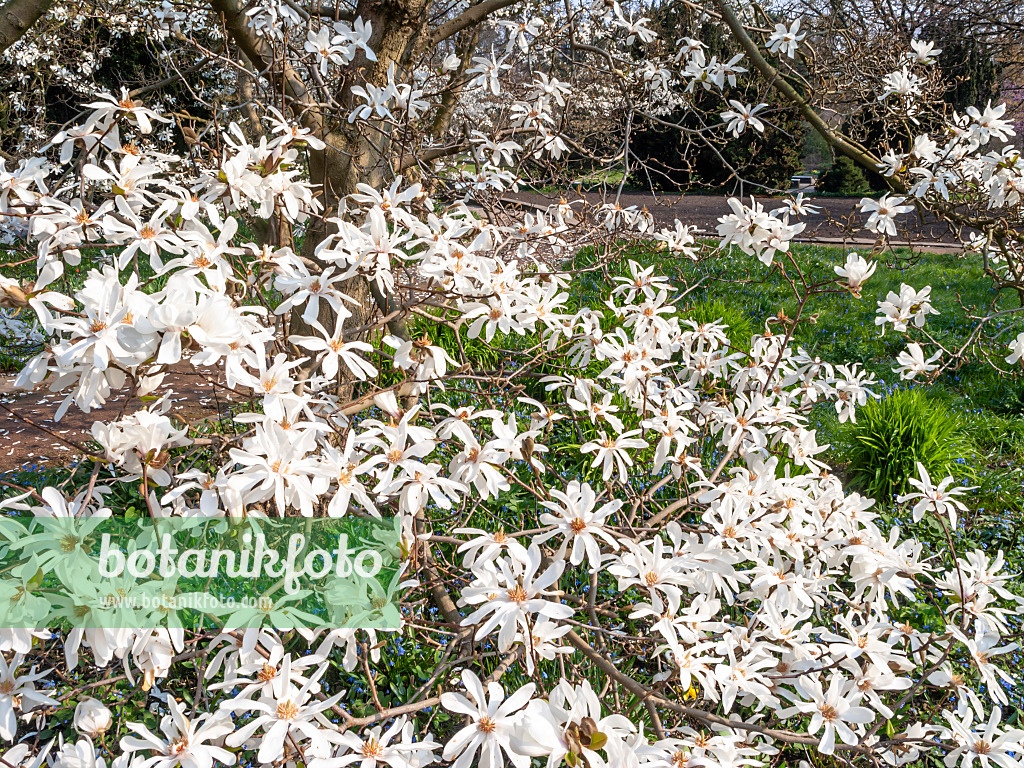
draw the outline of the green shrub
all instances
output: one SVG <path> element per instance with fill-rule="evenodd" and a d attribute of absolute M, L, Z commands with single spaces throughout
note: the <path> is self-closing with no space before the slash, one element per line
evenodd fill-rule
<path fill-rule="evenodd" d="M 869 183 L 861 169 L 849 158 L 841 155 L 835 162 L 821 177 L 818 189 L 822 192 L 829 194 L 847 196 L 858 196 L 868 194 L 871 190 Z"/>
<path fill-rule="evenodd" d="M 750 347 L 751 338 L 753 331 L 751 321 L 742 311 L 719 300 L 713 300 L 707 299 L 694 305 L 683 314 L 683 318 L 692 320 L 699 324 L 722 321 L 728 328 L 726 332 L 730 345 L 736 349 L 747 351 Z"/>
<path fill-rule="evenodd" d="M 916 464 L 920 461 L 934 481 L 952 473 L 961 477 L 974 474 L 968 460 L 973 457 L 974 451 L 961 419 L 943 404 L 918 389 L 896 390 L 884 399 L 870 402 L 858 410 L 857 423 L 851 426 L 848 470 L 851 482 L 866 494 L 884 502 L 908 490 L 908 479 L 917 476 Z"/>

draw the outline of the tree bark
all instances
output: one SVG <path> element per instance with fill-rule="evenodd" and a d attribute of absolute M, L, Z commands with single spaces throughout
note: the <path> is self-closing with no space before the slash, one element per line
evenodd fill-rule
<path fill-rule="evenodd" d="M 0 10 L 0 54 L 5 51 L 22 37 L 51 7 L 53 0 L 8 0 Z"/>

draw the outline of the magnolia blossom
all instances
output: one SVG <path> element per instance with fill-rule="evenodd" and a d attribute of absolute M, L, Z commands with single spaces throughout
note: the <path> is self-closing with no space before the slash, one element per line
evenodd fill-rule
<path fill-rule="evenodd" d="M 861 294 L 861 289 L 863 285 L 874 273 L 877 267 L 877 263 L 867 261 L 853 251 L 847 257 L 845 265 L 841 267 L 837 266 L 833 268 L 836 274 L 846 279 L 847 288 L 854 297 L 859 298 Z"/>
<path fill-rule="evenodd" d="M 1020 361 L 1024 355 L 1024 332 L 1021 332 L 1009 345 L 1009 347 L 1011 354 L 1006 357 L 1006 362 L 1010 364 L 1014 364 Z"/>
<path fill-rule="evenodd" d="M 906 102 L 910 102 L 922 93 L 923 80 L 906 66 L 888 74 L 882 80 L 883 89 L 878 97 L 878 101 L 884 101 L 895 94 Z"/>
<path fill-rule="evenodd" d="M 555 561 L 539 573 L 543 558 L 538 545 L 532 545 L 523 560 L 515 556 L 515 550 L 510 551 L 511 557 L 504 557 L 491 564 L 479 565 L 473 569 L 475 579 L 463 592 L 461 600 L 464 604 L 480 606 L 461 621 L 463 626 L 477 625 L 476 638 L 485 636 L 495 629 L 499 629 L 498 644 L 503 651 L 510 648 L 518 630 L 529 633 L 531 624 L 543 615 L 553 620 L 568 618 L 574 612 L 570 607 L 554 600 L 551 588 L 555 585 L 564 567 L 563 561 Z"/>
<path fill-rule="evenodd" d="M 227 712 L 222 711 L 193 718 L 186 716 L 181 705 L 173 699 L 168 699 L 169 713 L 160 720 L 160 735 L 156 735 L 143 725 L 129 722 L 126 726 L 138 736 L 124 736 L 119 745 L 128 753 L 142 751 L 151 753 L 138 764 L 147 768 L 211 768 L 216 763 L 232 765 L 236 762 L 236 756 L 229 750 L 215 744 L 206 743 L 212 741 L 219 742 L 235 729 Z"/>
<path fill-rule="evenodd" d="M 892 237 L 896 236 L 896 229 L 895 220 L 896 216 L 914 211 L 913 206 L 903 204 L 907 198 L 896 196 L 885 194 L 877 201 L 870 198 L 863 198 L 860 202 L 861 211 L 869 214 L 864 226 L 868 229 L 880 235 L 887 235 Z"/>
<path fill-rule="evenodd" d="M 604 715 L 598 698 L 588 680 L 575 687 L 563 680 L 554 687 L 547 701 L 537 700 L 530 702 L 516 728 L 511 743 L 517 753 L 528 756 L 546 758 L 551 765 L 580 763 L 583 758 L 591 765 L 605 765 L 598 750 L 616 747 L 636 729 L 627 718 L 617 714 Z"/>
<path fill-rule="evenodd" d="M 939 365 L 933 364 L 943 356 L 941 350 L 925 360 L 925 354 L 920 345 L 916 343 L 910 343 L 906 350 L 900 353 L 897 357 L 898 366 L 892 370 L 900 374 L 901 379 L 910 380 L 922 374 L 927 374 L 939 368 Z"/>
<path fill-rule="evenodd" d="M 257 758 L 261 763 L 272 762 L 283 757 L 286 739 L 289 745 L 304 744 L 306 754 L 312 757 L 326 757 L 330 749 L 330 741 L 335 733 L 321 713 L 340 701 L 342 693 L 318 700 L 313 693 L 319 690 L 318 680 L 328 668 L 326 664 L 321 665 L 308 679 L 294 672 L 290 656 L 286 656 L 279 671 L 272 677 L 265 696 L 258 699 L 240 699 L 226 703 L 228 710 L 253 712 L 255 717 L 228 736 L 224 743 L 228 746 L 237 747 L 244 743 L 258 731 L 262 731 Z"/>
<path fill-rule="evenodd" d="M 376 726 L 367 729 L 361 736 L 351 730 L 341 733 L 337 740 L 342 748 L 338 755 L 327 758 L 315 758 L 310 761 L 311 768 L 340 768 L 351 765 L 361 768 L 377 768 L 382 765 L 391 768 L 412 768 L 436 763 L 437 758 L 434 752 L 440 745 L 427 734 L 418 740 L 413 740 L 413 724 L 404 717 L 398 717 L 388 727 Z"/>
<path fill-rule="evenodd" d="M 596 495 L 589 484 L 574 481 L 569 484 L 566 494 L 554 489 L 550 494 L 560 503 L 544 502 L 544 506 L 557 514 L 544 513 L 540 517 L 541 525 L 555 525 L 556 530 L 537 538 L 538 543 L 560 534 L 564 537 L 558 554 L 563 558 L 571 543 L 568 559 L 572 565 L 579 565 L 586 556 L 595 572 L 601 564 L 600 539 L 614 550 L 619 549 L 616 540 L 604 527 L 606 519 L 621 508 L 622 500 L 614 500 L 595 509 Z"/>
<path fill-rule="evenodd" d="M 912 40 L 910 44 L 913 53 L 907 55 L 912 57 L 915 62 L 925 64 L 931 64 L 935 62 L 938 56 L 942 53 L 942 49 L 937 49 L 933 42 L 918 40 Z"/>
<path fill-rule="evenodd" d="M 633 465 L 633 461 L 626 449 L 639 449 L 647 447 L 647 442 L 631 436 L 640 434 L 640 430 L 633 430 L 621 434 L 614 438 L 608 437 L 605 432 L 599 432 L 600 439 L 587 442 L 580 447 L 581 453 L 596 453 L 592 467 L 602 466 L 603 479 L 607 481 L 616 473 L 620 482 L 626 483 L 628 472 L 627 468 Z"/>
<path fill-rule="evenodd" d="M 1005 140 L 1014 135 L 1015 131 L 1011 122 L 1002 118 L 1006 111 L 1005 103 L 994 106 L 989 102 L 983 111 L 973 106 L 966 108 L 967 115 L 973 120 L 971 130 L 974 137 L 981 144 L 987 143 L 992 138 Z"/>
<path fill-rule="evenodd" d="M 452 764 L 454 768 L 467 768 L 472 765 L 495 767 L 504 764 L 503 754 L 518 768 L 524 768 L 530 764 L 530 758 L 511 749 L 510 738 L 520 717 L 519 712 L 530 700 L 535 690 L 535 685 L 530 683 L 520 688 L 507 698 L 501 685 L 492 681 L 487 685 L 486 694 L 481 680 L 472 671 L 464 670 L 460 678 L 470 698 L 457 693 L 447 692 L 441 696 L 441 704 L 449 711 L 469 717 L 470 723 L 457 733 L 445 746 L 443 756 L 446 761 L 458 756 Z"/>
<path fill-rule="evenodd" d="M 971 489 L 967 487 L 950 487 L 956 481 L 951 477 L 944 478 L 938 485 L 933 484 L 927 470 L 921 463 L 917 461 L 916 466 L 919 478 L 909 478 L 908 482 L 919 490 L 898 497 L 896 501 L 905 502 L 918 499 L 912 511 L 915 522 L 919 521 L 926 511 L 932 511 L 936 514 L 949 517 L 954 528 L 957 523 L 957 511 L 966 512 L 967 506 L 955 497 Z"/>
<path fill-rule="evenodd" d="M 0 657 L 0 735 L 8 742 L 13 741 L 17 732 L 16 710 L 29 711 L 38 706 L 59 704 L 56 700 L 36 689 L 35 683 L 48 676 L 49 672 L 32 670 L 24 674 L 17 674 L 25 656 L 20 652 L 14 654 L 10 661 Z"/>
<path fill-rule="evenodd" d="M 374 347 L 362 341 L 344 341 L 343 334 L 344 315 L 339 315 L 333 334 L 328 332 L 319 322 L 313 321 L 313 327 L 320 332 L 321 336 L 311 337 L 295 335 L 291 337 L 292 342 L 312 351 L 320 353 L 317 358 L 320 363 L 324 375 L 331 378 L 335 377 L 339 370 L 339 362 L 343 362 L 345 366 L 356 378 L 365 379 L 376 375 L 377 369 L 358 353 L 373 353 Z"/>
<path fill-rule="evenodd" d="M 897 332 L 906 332 L 911 321 L 918 328 L 922 328 L 928 315 L 940 313 L 932 307 L 930 300 L 931 296 L 931 286 L 927 286 L 919 291 L 906 284 L 901 284 L 900 294 L 890 291 L 887 295 L 885 300 L 878 302 L 879 316 L 875 318 L 875 324 L 883 326 L 883 335 L 886 323 L 891 323 Z"/>
<path fill-rule="evenodd" d="M 750 208 L 735 198 L 730 198 L 728 202 L 733 213 L 719 218 L 718 233 L 723 239 L 722 246 L 735 245 L 745 253 L 756 255 L 759 260 L 767 266 L 771 264 L 776 252 L 788 252 L 790 241 L 805 229 L 805 223 L 790 224 L 788 214 L 784 214 L 781 219 L 773 214 L 764 211 L 762 204 L 752 201 Z"/>
<path fill-rule="evenodd" d="M 98 101 L 86 104 L 86 108 L 92 111 L 87 124 L 91 126 L 110 125 L 111 118 L 118 116 L 125 116 L 137 123 L 140 131 L 146 135 L 153 130 L 153 122 L 168 122 L 169 119 L 133 100 L 127 89 L 122 87 L 120 97 L 107 93 L 100 93 Z"/>
<path fill-rule="evenodd" d="M 94 739 L 106 732 L 112 725 L 112 714 L 108 708 L 95 698 L 84 698 L 76 705 L 74 715 L 74 727 L 79 733 Z"/>
<path fill-rule="evenodd" d="M 776 24 L 774 30 L 768 38 L 768 49 L 772 52 L 794 58 L 799 45 L 806 37 L 806 33 L 800 33 L 800 20 L 796 19 L 790 26 L 780 23 Z"/>
<path fill-rule="evenodd" d="M 797 711 L 812 715 L 807 732 L 814 734 L 823 729 L 818 749 L 824 754 L 834 754 L 836 747 L 836 736 L 843 744 L 852 745 L 858 743 L 858 735 L 851 726 L 855 727 L 871 722 L 875 717 L 869 709 L 857 705 L 861 697 L 858 691 L 844 692 L 844 676 L 834 672 L 830 677 L 828 689 L 824 690 L 821 682 L 809 677 L 800 677 L 797 684 L 801 693 L 808 697 L 809 701 L 797 701 L 794 706 Z"/>
<path fill-rule="evenodd" d="M 1024 750 L 1021 731 L 1015 730 L 1005 731 L 999 727 L 1002 716 L 1000 707 L 994 707 L 988 721 L 983 730 L 972 727 L 974 716 L 973 710 L 968 709 L 965 716 L 961 718 L 948 711 L 942 712 L 949 724 L 948 736 L 954 740 L 957 746 L 946 757 L 944 762 L 948 767 L 958 763 L 967 768 L 976 762 L 983 768 L 988 768 L 992 765 L 1009 768 L 1019 765 L 1018 755 Z"/>
<path fill-rule="evenodd" d="M 762 133 L 764 132 L 764 123 L 756 117 L 757 113 L 768 106 L 767 104 L 747 105 L 734 100 L 728 100 L 732 109 L 721 113 L 722 120 L 727 123 L 727 129 L 733 136 L 738 137 L 748 126 Z"/>

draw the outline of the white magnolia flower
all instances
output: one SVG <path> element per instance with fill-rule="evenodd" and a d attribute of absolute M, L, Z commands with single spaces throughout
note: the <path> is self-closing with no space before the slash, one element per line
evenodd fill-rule
<path fill-rule="evenodd" d="M 911 380 L 922 374 L 928 374 L 940 367 L 936 363 L 942 356 L 941 350 L 925 360 L 925 353 L 918 343 L 910 343 L 905 351 L 899 353 L 897 357 L 898 366 L 892 370 L 900 375 L 901 379 Z"/>
<path fill-rule="evenodd" d="M 571 545 L 568 560 L 573 565 L 579 565 L 586 556 L 594 570 L 599 569 L 602 560 L 599 538 L 614 551 L 619 547 L 613 535 L 604 528 L 607 518 L 621 508 L 623 502 L 617 499 L 606 503 L 596 509 L 596 495 L 589 484 L 571 481 L 565 493 L 553 488 L 548 492 L 557 502 L 542 502 L 543 506 L 557 514 L 541 513 L 540 522 L 544 526 L 554 525 L 555 530 L 536 538 L 535 542 L 540 543 L 558 535 L 564 537 L 558 553 L 558 558 L 564 558 Z"/>
<path fill-rule="evenodd" d="M 461 678 L 469 698 L 459 693 L 446 692 L 441 695 L 441 704 L 450 711 L 469 718 L 470 722 L 450 739 L 444 748 L 443 759 L 454 760 L 452 768 L 468 768 L 472 766 L 485 766 L 493 768 L 504 765 L 506 758 L 517 768 L 526 768 L 530 763 L 530 758 L 514 751 L 510 745 L 510 737 L 520 717 L 519 713 L 532 697 L 536 687 L 532 682 L 520 688 L 507 698 L 501 685 L 495 682 L 488 683 L 486 692 L 480 679 L 471 670 L 463 670 Z"/>
<path fill-rule="evenodd" d="M 975 712 L 969 708 L 963 717 L 958 717 L 951 712 L 944 710 L 943 715 L 949 723 L 949 735 L 956 743 L 956 748 L 949 752 L 944 761 L 945 765 L 951 768 L 958 763 L 965 768 L 970 768 L 976 761 L 981 768 L 990 768 L 994 765 L 1003 768 L 1016 768 L 1019 764 L 1019 756 L 1024 748 L 1021 741 L 1021 732 L 1017 729 L 1006 731 L 999 728 L 1003 713 L 999 707 L 994 707 L 983 731 L 972 727 Z"/>
<path fill-rule="evenodd" d="M 555 620 L 566 619 L 574 613 L 573 608 L 556 601 L 553 589 L 564 568 L 564 561 L 556 560 L 539 573 L 543 558 L 539 546 L 535 544 L 529 548 L 525 561 L 515 557 L 516 550 L 510 550 L 511 557 L 500 557 L 494 563 L 478 564 L 474 569 L 475 578 L 463 591 L 460 603 L 480 606 L 461 621 L 462 626 L 477 626 L 475 637 L 479 640 L 498 628 L 498 646 L 504 651 L 510 648 L 518 631 L 526 633 L 540 616 Z"/>
<path fill-rule="evenodd" d="M 868 229 L 880 235 L 888 235 L 893 237 L 896 235 L 895 220 L 896 216 L 914 211 L 913 205 L 903 205 L 906 198 L 885 194 L 877 201 L 870 198 L 863 198 L 860 202 L 861 211 L 869 214 L 864 226 Z"/>
<path fill-rule="evenodd" d="M 600 439 L 587 442 L 580 447 L 580 453 L 596 453 L 591 467 L 602 466 L 604 480 L 609 480 L 616 471 L 620 482 L 627 483 L 628 467 L 633 466 L 633 461 L 626 449 L 641 449 L 647 447 L 647 442 L 632 435 L 640 435 L 640 430 L 632 430 L 611 438 L 603 431 L 599 432 Z"/>
<path fill-rule="evenodd" d="M 620 714 L 604 715 L 599 698 L 587 679 L 575 687 L 563 679 L 552 690 L 547 700 L 536 699 L 530 702 L 516 728 L 511 743 L 513 748 L 518 754 L 547 759 L 547 765 L 590 765 L 594 768 L 605 766 L 629 765 L 613 760 L 606 764 L 600 750 L 607 749 L 610 755 L 620 743 L 636 731 L 634 724 Z"/>
<path fill-rule="evenodd" d="M 1009 347 L 1011 354 L 1006 357 L 1006 362 L 1010 364 L 1014 364 L 1020 361 L 1024 355 L 1024 332 L 1021 332 L 1009 345 Z"/>
<path fill-rule="evenodd" d="M 360 341 L 345 341 L 343 335 L 344 315 L 339 313 L 333 334 L 328 332 L 316 319 L 311 325 L 322 334 L 314 337 L 293 335 L 288 338 L 291 342 L 317 353 L 317 359 L 325 376 L 333 378 L 338 374 L 340 361 L 356 379 L 364 380 L 377 375 L 377 369 L 361 353 L 371 353 L 375 350 L 370 344 Z"/>
<path fill-rule="evenodd" d="M 907 55 L 916 63 L 931 64 L 935 62 L 938 55 L 942 53 L 942 49 L 936 49 L 933 42 L 918 40 L 914 40 L 910 43 L 913 53 Z"/>
<path fill-rule="evenodd" d="M 800 20 L 796 19 L 790 26 L 780 23 L 776 24 L 774 30 L 768 39 L 768 49 L 772 52 L 794 58 L 799 45 L 806 37 L 806 33 L 800 33 Z"/>
<path fill-rule="evenodd" d="M 824 728 L 818 748 L 822 754 L 834 754 L 837 735 L 842 743 L 850 745 L 857 744 L 859 737 L 849 725 L 857 726 L 869 723 L 875 718 L 870 709 L 857 705 L 861 697 L 858 691 L 845 692 L 845 679 L 841 673 L 833 673 L 830 678 L 828 690 L 824 691 L 820 681 L 811 677 L 805 676 L 798 678 L 797 687 L 802 694 L 808 697 L 810 701 L 795 701 L 795 709 L 800 712 L 810 714 L 811 718 L 807 733 L 816 734 Z"/>
<path fill-rule="evenodd" d="M 899 96 L 906 103 L 912 103 L 914 98 L 920 96 L 924 82 L 922 78 L 910 71 L 909 67 L 905 66 L 899 70 L 889 73 L 882 80 L 883 89 L 878 97 L 878 101 L 884 101 L 894 95 Z"/>
<path fill-rule="evenodd" d="M 17 671 L 24 658 L 23 654 L 15 653 L 9 662 L 0 655 L 0 736 L 9 742 L 14 740 L 17 732 L 17 710 L 27 712 L 44 705 L 57 706 L 59 702 L 36 689 L 35 683 L 49 675 L 49 670 L 38 671 L 34 669 L 26 674 L 18 674 Z"/>
<path fill-rule="evenodd" d="M 738 137 L 748 126 L 762 133 L 764 132 L 764 123 L 756 117 L 757 113 L 769 105 L 762 103 L 755 105 L 745 105 L 741 102 L 729 99 L 728 103 L 733 108 L 721 113 L 722 120 L 727 123 L 727 129 L 734 137 Z"/>
<path fill-rule="evenodd" d="M 219 742 L 235 729 L 227 711 L 202 714 L 194 718 L 185 715 L 182 705 L 170 697 L 167 703 L 170 712 L 160 720 L 160 735 L 156 735 L 143 725 L 129 722 L 125 725 L 138 736 L 124 736 L 120 742 L 120 747 L 128 753 L 141 752 L 147 755 L 137 762 L 140 768 L 211 768 L 216 764 L 233 765 L 236 761 L 235 754 L 221 746 L 207 742 Z"/>
<path fill-rule="evenodd" d="M 280 759 L 284 754 L 286 739 L 290 748 L 301 744 L 309 757 L 328 757 L 330 744 L 337 732 L 334 727 L 321 713 L 341 700 L 344 691 L 323 699 L 314 699 L 314 693 L 319 690 L 319 680 L 327 669 L 327 663 L 323 664 L 308 678 L 293 674 L 290 654 L 268 684 L 270 690 L 260 699 L 243 699 L 226 702 L 226 709 L 232 711 L 251 711 L 257 716 L 226 738 L 225 744 L 230 747 L 237 747 L 247 742 L 259 729 L 262 733 L 256 758 L 262 763 L 270 763 Z"/>
<path fill-rule="evenodd" d="M 846 280 L 847 288 L 854 297 L 860 298 L 862 285 L 870 278 L 877 268 L 877 263 L 867 261 L 852 251 L 847 257 L 845 265 L 841 267 L 834 267 L 835 273 Z"/>
<path fill-rule="evenodd" d="M 351 765 L 361 768 L 377 768 L 382 765 L 391 768 L 417 768 L 436 762 L 437 758 L 433 751 L 442 746 L 432 740 L 428 732 L 417 741 L 413 739 L 413 723 L 403 716 L 397 718 L 386 728 L 382 726 L 371 727 L 359 734 L 350 729 L 337 737 L 341 750 L 337 755 L 327 758 L 315 758 L 310 761 L 310 768 L 341 768 Z"/>
<path fill-rule="evenodd" d="M 887 294 L 886 299 L 878 302 L 879 314 L 875 319 L 875 325 L 883 325 L 883 335 L 886 323 L 891 323 L 897 332 L 907 332 L 909 324 L 913 323 L 918 328 L 923 328 L 927 315 L 940 313 L 932 307 L 930 300 L 931 296 L 931 286 L 926 286 L 919 291 L 906 284 L 901 284 L 900 294 L 891 291 Z"/>
<path fill-rule="evenodd" d="M 950 487 L 956 481 L 951 477 L 946 477 L 937 485 L 933 484 L 927 470 L 921 463 L 916 463 L 919 478 L 909 478 L 908 482 L 919 490 L 898 497 L 897 501 L 901 503 L 918 499 L 912 511 L 915 522 L 919 521 L 926 511 L 932 511 L 937 515 L 949 517 L 953 526 L 957 525 L 957 511 L 966 512 L 967 508 L 965 504 L 954 497 L 972 489 L 968 487 Z"/>
<path fill-rule="evenodd" d="M 112 712 L 98 700 L 92 697 L 83 699 L 76 705 L 74 713 L 74 727 L 79 733 L 94 739 L 106 732 L 112 726 Z"/>
<path fill-rule="evenodd" d="M 1015 130 L 1011 121 L 1002 119 L 1006 111 L 1006 104 L 1000 104 L 994 107 L 989 102 L 984 110 L 980 110 L 972 105 L 965 110 L 972 121 L 971 132 L 975 139 L 982 145 L 987 144 L 991 139 L 1006 140 L 1015 135 Z"/>

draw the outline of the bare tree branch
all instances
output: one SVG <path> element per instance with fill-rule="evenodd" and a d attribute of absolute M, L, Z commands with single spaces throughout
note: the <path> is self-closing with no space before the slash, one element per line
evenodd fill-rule
<path fill-rule="evenodd" d="M 323 129 L 320 112 L 312 107 L 308 91 L 301 77 L 287 64 L 283 65 L 280 72 L 272 72 L 274 61 L 274 55 L 268 43 L 255 35 L 249 26 L 245 12 L 238 0 L 210 0 L 210 6 L 222 15 L 225 26 L 232 38 L 246 56 L 258 70 L 266 72 L 281 79 L 284 93 L 294 102 L 293 109 L 304 126 L 319 133 Z"/>
<path fill-rule="evenodd" d="M 478 23 L 492 13 L 496 11 L 514 4 L 521 0 L 486 0 L 468 8 L 458 16 L 442 24 L 433 30 L 425 39 L 423 50 L 432 48 L 442 41 L 447 39 L 460 31 Z"/>
<path fill-rule="evenodd" d="M 727 0 L 715 0 L 723 19 L 744 51 L 767 82 L 771 84 L 776 90 L 797 107 L 801 114 L 822 137 L 837 151 L 871 172 L 877 172 L 880 166 L 879 161 L 870 151 L 830 127 L 804 96 L 799 93 L 788 80 L 764 58 L 758 46 L 751 38 Z"/>

